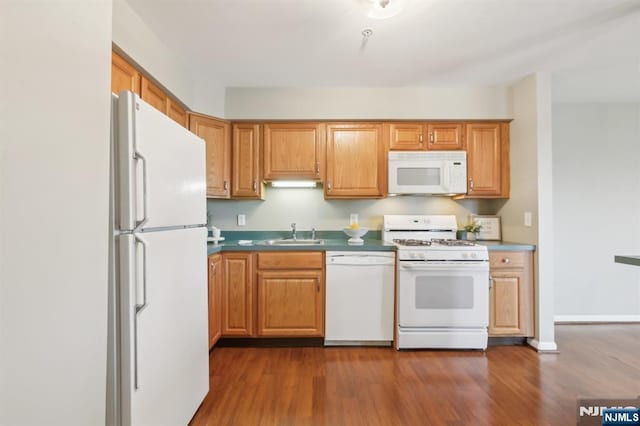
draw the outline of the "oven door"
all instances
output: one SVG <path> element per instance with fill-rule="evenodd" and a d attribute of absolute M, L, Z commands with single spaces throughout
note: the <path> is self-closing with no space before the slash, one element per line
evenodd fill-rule
<path fill-rule="evenodd" d="M 399 327 L 484 327 L 488 326 L 489 284 L 489 262 L 443 262 L 399 261 L 398 297 Z"/>
<path fill-rule="evenodd" d="M 450 180 L 449 171 L 446 161 L 433 161 L 393 160 L 389 159 L 389 183 L 388 192 L 394 194 L 444 194 L 450 192 Z"/>

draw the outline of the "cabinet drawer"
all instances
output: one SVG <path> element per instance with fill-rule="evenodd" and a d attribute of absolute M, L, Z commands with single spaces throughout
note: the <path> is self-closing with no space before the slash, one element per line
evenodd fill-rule
<path fill-rule="evenodd" d="M 258 252 L 258 269 L 285 269 L 289 270 L 296 269 L 322 269 L 323 265 L 323 259 L 322 252 Z"/>
<path fill-rule="evenodd" d="M 518 268 L 521 268 L 525 267 L 528 257 L 526 252 L 522 252 L 506 251 L 504 252 L 497 251 L 493 252 L 489 252 L 490 268 L 493 269 Z"/>

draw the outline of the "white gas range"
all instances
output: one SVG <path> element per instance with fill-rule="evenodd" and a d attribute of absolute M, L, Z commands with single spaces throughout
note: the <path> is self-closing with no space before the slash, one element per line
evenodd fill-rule
<path fill-rule="evenodd" d="M 396 349 L 416 348 L 486 349 L 488 338 L 489 272 L 488 252 L 486 247 L 467 241 L 456 240 L 457 223 L 455 216 L 435 216 L 385 215 L 383 221 L 383 240 L 398 245 L 398 280 L 396 300 L 398 315 Z"/>

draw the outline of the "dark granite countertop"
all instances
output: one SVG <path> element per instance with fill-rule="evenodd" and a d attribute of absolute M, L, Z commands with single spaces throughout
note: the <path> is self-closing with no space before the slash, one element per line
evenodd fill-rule
<path fill-rule="evenodd" d="M 209 255 L 224 251 L 396 251 L 395 245 L 381 241 L 381 231 L 371 231 L 364 237 L 364 243 L 360 245 L 352 245 L 347 243 L 347 237 L 342 231 L 318 231 L 317 238 L 324 240 L 323 244 L 315 245 L 293 246 L 267 245 L 263 241 L 271 239 L 290 238 L 290 232 L 278 231 L 223 231 L 224 241 L 217 244 L 209 243 L 207 247 Z M 478 244 L 486 245 L 489 251 L 535 251 L 535 245 L 496 241 L 478 241 Z M 307 232 L 301 232 L 297 234 L 299 238 L 310 238 Z M 239 240 L 249 240 L 253 243 L 249 245 L 240 245 Z"/>
<path fill-rule="evenodd" d="M 324 243 L 316 245 L 286 246 L 260 244 L 265 240 L 252 240 L 252 245 L 243 245 L 239 244 L 238 240 L 226 241 L 216 244 L 210 243 L 207 245 L 208 251 L 208 255 L 222 251 L 396 251 L 395 245 L 383 242 L 382 240 L 364 240 L 364 243 L 360 245 L 352 245 L 347 243 L 347 239 L 337 240 L 339 239 L 323 239 Z"/>
<path fill-rule="evenodd" d="M 501 241 L 477 241 L 477 243 L 487 246 L 489 251 L 536 251 L 536 246 L 532 244 L 527 244 L 511 242 Z"/>
<path fill-rule="evenodd" d="M 619 255 L 614 257 L 614 261 L 617 263 L 632 265 L 636 266 L 640 266 L 640 256 Z"/>

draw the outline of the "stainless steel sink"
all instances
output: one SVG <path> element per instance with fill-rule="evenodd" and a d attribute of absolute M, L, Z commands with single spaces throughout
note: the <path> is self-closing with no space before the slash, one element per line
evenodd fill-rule
<path fill-rule="evenodd" d="M 320 245 L 324 244 L 324 240 L 318 239 L 280 239 L 276 240 L 266 240 L 257 244 L 263 245 L 284 246 L 307 246 Z"/>

